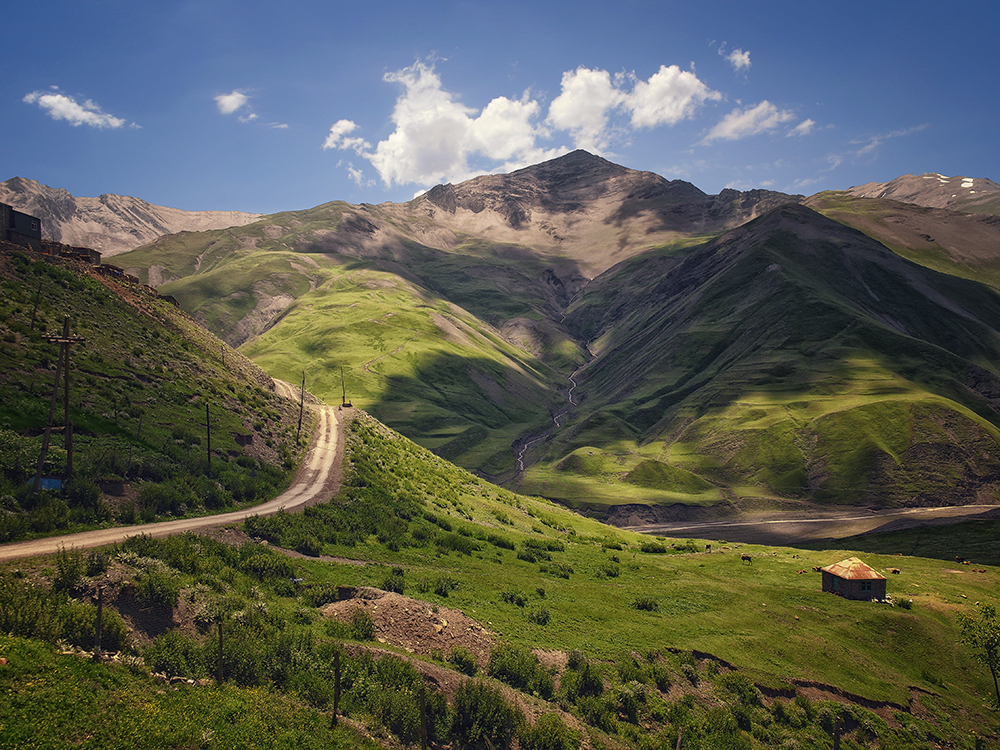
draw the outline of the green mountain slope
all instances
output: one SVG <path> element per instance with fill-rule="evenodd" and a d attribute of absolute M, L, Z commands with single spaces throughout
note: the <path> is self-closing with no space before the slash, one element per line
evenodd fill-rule
<path fill-rule="evenodd" d="M 86 265 L 58 266 L 6 246 L 0 252 L 0 336 L 4 342 L 0 350 L 0 541 L 96 526 L 147 521 L 160 517 L 211 512 L 266 500 L 281 491 L 304 447 L 307 435 L 296 442 L 297 406 L 275 395 L 272 377 L 203 329 L 174 306 L 141 286 L 100 275 Z M 64 320 L 70 321 L 70 335 L 82 338 L 71 346 L 69 417 L 74 427 L 71 447 L 61 431 L 53 434 L 44 467 L 45 476 L 61 477 L 68 469 L 68 447 L 73 449 L 73 477 L 60 491 L 31 492 L 52 402 L 60 346 L 48 339 L 61 334 Z M 53 424 L 63 426 L 65 389 L 61 377 Z"/>
<path fill-rule="evenodd" d="M 582 504 L 607 505 L 617 490 L 662 501 L 670 490 L 693 501 L 715 499 L 707 489 L 692 493 L 689 472 L 738 495 L 769 494 L 882 505 L 964 502 L 995 497 L 998 478 L 996 408 L 1000 297 L 987 287 L 913 265 L 859 233 L 801 206 L 786 206 L 680 258 L 662 255 L 634 259 L 593 282 L 567 316 L 567 324 L 589 342 L 596 358 L 576 374 L 578 406 L 552 438 L 546 456 L 529 472 L 521 489 Z M 608 467 L 591 473 L 598 492 L 581 495 L 577 465 L 566 460 L 584 448 L 603 457 Z M 658 467 L 660 493 L 635 492 L 634 468 L 650 460 L 683 471 L 674 482 Z"/>

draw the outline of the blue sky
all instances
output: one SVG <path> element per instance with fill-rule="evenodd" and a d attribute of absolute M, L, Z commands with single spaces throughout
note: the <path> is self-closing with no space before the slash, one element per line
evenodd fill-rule
<path fill-rule="evenodd" d="M 132 0 L 38 0 L 5 9 L 5 63 L 0 85 L 2 101 L 0 179 L 23 176 L 83 197 L 113 192 L 187 210 L 238 210 L 267 213 L 311 207 L 331 200 L 362 202 L 404 201 L 435 184 L 525 166 L 582 147 L 622 165 L 692 182 L 703 190 L 766 188 L 806 194 L 927 171 L 1000 180 L 997 128 L 1000 88 L 995 52 L 1000 6 L 985 2 L 794 2 L 630 1 L 584 3 L 489 1 L 348 3 L 296 0 L 281 3 L 226 0 L 143 3 Z"/>

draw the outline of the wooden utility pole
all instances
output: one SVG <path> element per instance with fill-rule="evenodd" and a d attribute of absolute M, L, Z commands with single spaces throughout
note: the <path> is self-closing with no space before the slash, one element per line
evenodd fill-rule
<path fill-rule="evenodd" d="M 209 475 L 211 475 L 211 425 L 210 418 L 209 405 L 206 401 L 206 420 L 207 442 L 207 462 Z"/>
<path fill-rule="evenodd" d="M 344 372 L 344 368 L 341 366 L 342 382 L 342 389 L 343 395 L 342 408 L 351 407 L 352 405 L 346 398 L 346 384 Z"/>
<path fill-rule="evenodd" d="M 64 319 L 63 332 L 61 336 L 46 336 L 48 342 L 60 344 L 60 350 L 48 419 L 43 439 L 43 445 L 36 469 L 33 491 L 37 492 L 40 488 L 41 476 L 50 441 L 56 401 L 58 396 L 59 382 L 64 369 L 64 413 L 63 426 L 67 459 L 66 478 L 70 477 L 73 472 L 73 459 L 72 426 L 69 417 L 70 365 L 70 344 L 85 341 L 83 337 L 69 335 L 69 316 Z"/>
<path fill-rule="evenodd" d="M 98 586 L 97 593 L 97 608 L 95 628 L 95 647 L 93 657 L 93 661 L 98 662 L 102 661 L 102 627 L 103 605 L 103 586 Z"/>

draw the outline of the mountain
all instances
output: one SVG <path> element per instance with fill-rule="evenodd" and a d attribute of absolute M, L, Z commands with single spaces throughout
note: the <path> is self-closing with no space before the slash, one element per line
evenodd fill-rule
<path fill-rule="evenodd" d="M 1000 487 L 1000 461 L 996 459 L 1000 405 L 996 363 L 1000 354 L 1000 295 L 983 285 L 930 270 L 906 260 L 865 235 L 802 206 L 787 205 L 684 255 L 648 254 L 619 265 L 593 281 L 567 312 L 566 325 L 586 342 L 595 358 L 575 374 L 577 402 L 524 478 L 520 490 L 586 504 L 585 477 L 603 480 L 590 495 L 595 506 L 645 490 L 646 497 L 685 491 L 714 500 L 717 489 L 752 484 L 763 494 L 884 507 L 993 498 Z"/>
<path fill-rule="evenodd" d="M 1000 487 L 995 460 L 998 437 L 998 286 L 986 286 L 1000 257 L 996 219 L 839 192 L 805 198 L 764 191 L 704 193 L 695 186 L 613 164 L 583 151 L 521 170 L 438 187 L 406 204 L 354 205 L 338 202 L 267 217 L 241 228 L 166 236 L 121 257 L 119 264 L 178 299 L 186 310 L 277 377 L 296 382 L 305 374 L 312 390 L 330 402 L 346 397 L 420 444 L 499 483 L 604 513 L 617 506 L 717 506 L 795 502 L 858 503 L 883 506 L 992 501 Z"/>
<path fill-rule="evenodd" d="M 886 199 L 934 208 L 946 208 L 967 213 L 1000 214 L 1000 185 L 990 179 L 957 176 L 949 177 L 936 173 L 918 175 L 904 175 L 886 183 L 870 183 L 849 188 L 846 192 L 857 197 Z"/>
<path fill-rule="evenodd" d="M 0 183 L 0 200 L 20 211 L 42 218 L 43 238 L 71 245 L 97 249 L 106 258 L 134 249 L 166 234 L 241 226 L 259 219 L 262 215 L 233 211 L 187 211 L 154 205 L 133 197 L 105 194 L 96 198 L 90 197 L 76 198 L 64 189 L 52 188 L 33 180 L 15 177 Z"/>

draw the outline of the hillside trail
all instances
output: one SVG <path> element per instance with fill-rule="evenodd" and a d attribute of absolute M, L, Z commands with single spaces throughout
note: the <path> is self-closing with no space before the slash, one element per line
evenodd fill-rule
<path fill-rule="evenodd" d="M 103 529 L 0 545 L 0 561 L 55 553 L 61 548 L 92 548 L 120 542 L 126 537 L 142 533 L 155 537 L 163 537 L 188 531 L 194 531 L 243 521 L 250 516 L 269 516 L 282 510 L 293 512 L 330 499 L 340 488 L 342 477 L 342 461 L 344 453 L 344 436 L 336 407 L 307 400 L 306 405 L 317 415 L 318 423 L 310 446 L 300 468 L 288 489 L 263 504 L 217 515 Z M 299 400 L 299 388 L 274 378 L 278 394 L 295 401 Z"/>

